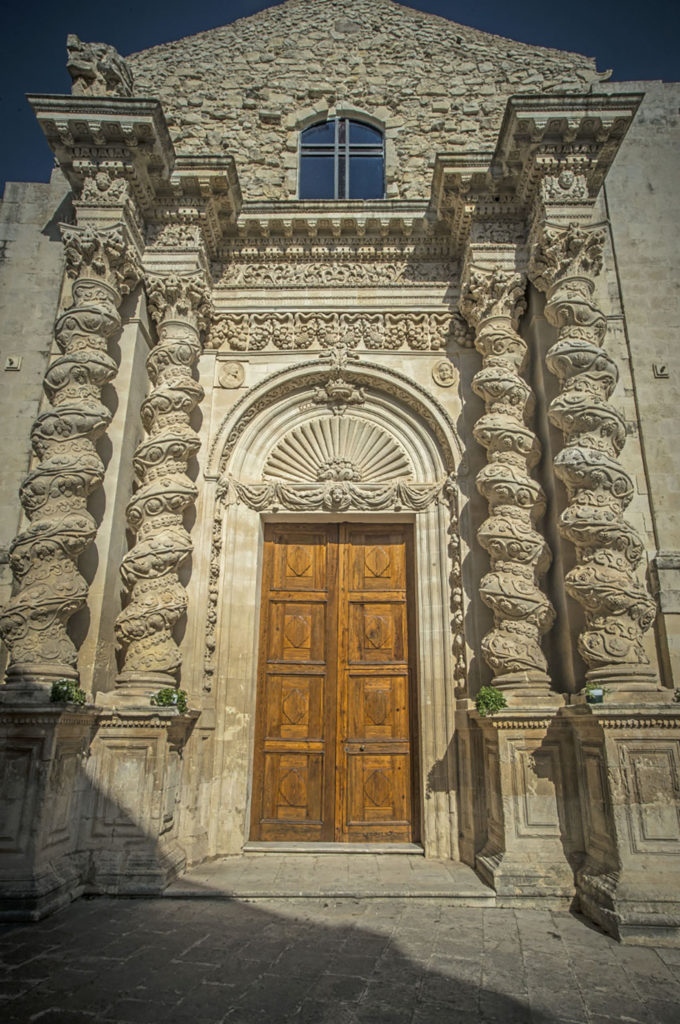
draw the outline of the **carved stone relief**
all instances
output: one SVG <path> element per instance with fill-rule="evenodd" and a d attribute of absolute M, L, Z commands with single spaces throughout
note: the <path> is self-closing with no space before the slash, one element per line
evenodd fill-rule
<path fill-rule="evenodd" d="M 537 582 L 551 562 L 547 543 L 534 527 L 545 508 L 545 497 L 539 484 L 528 474 L 540 458 L 539 441 L 527 423 L 534 403 L 531 388 L 521 375 L 527 360 L 527 346 L 515 330 L 524 306 L 524 275 L 511 271 L 470 266 L 460 308 L 477 332 L 475 345 L 483 357 L 483 368 L 473 377 L 472 388 L 485 402 L 486 410 L 473 429 L 476 440 L 488 450 L 488 464 L 477 474 L 477 488 L 488 499 L 490 514 L 478 531 L 478 540 L 490 555 L 491 569 L 480 582 L 480 596 L 494 613 L 494 628 L 482 639 L 482 650 L 499 686 L 511 687 L 522 682 L 546 691 L 546 661 L 540 646 L 541 636 L 552 624 L 555 615 L 552 606 Z"/>
<path fill-rule="evenodd" d="M 132 460 L 140 485 L 127 506 L 127 517 L 138 540 L 122 561 L 121 573 L 131 600 L 118 616 L 115 633 L 126 650 L 121 682 L 131 684 L 149 674 L 171 679 L 180 667 L 180 654 L 171 631 L 186 609 L 186 594 L 177 574 L 180 566 L 191 553 L 191 541 L 183 523 L 184 513 L 196 498 L 196 487 L 185 471 L 189 458 L 197 452 L 200 442 L 190 422 L 191 413 L 203 397 L 203 389 L 193 378 L 193 369 L 200 353 L 199 331 L 206 326 L 209 308 L 206 281 L 201 274 L 150 276 L 147 280 L 149 309 L 158 326 L 158 342 L 147 357 L 147 370 L 153 387 L 140 412 L 147 436 L 138 447 Z"/>
<path fill-rule="evenodd" d="M 354 418 L 325 417 L 311 420 L 287 434 L 275 447 L 265 463 L 264 473 L 267 478 L 284 482 L 335 481 L 347 481 L 380 484 L 399 479 L 406 479 L 412 476 L 412 468 L 404 452 L 391 435 L 374 424 Z"/>
<path fill-rule="evenodd" d="M 123 297 L 137 282 L 140 270 L 121 224 L 101 231 L 75 227 L 63 227 L 67 273 L 72 280 L 72 304 L 56 318 L 55 334 L 62 353 L 50 362 L 43 381 L 50 403 L 34 422 L 30 439 L 38 461 L 21 486 L 20 499 L 31 524 L 14 539 L 9 558 L 19 588 L 0 616 L 0 632 L 11 653 L 10 676 L 24 673 L 75 676 L 76 650 L 65 629 L 69 618 L 84 604 L 88 587 L 77 567 L 77 560 L 95 538 L 96 524 L 87 507 L 87 498 L 101 483 L 105 471 L 95 445 L 108 426 L 112 415 L 101 401 L 101 388 L 115 377 L 118 365 L 108 352 L 108 341 L 121 327 L 117 309 Z"/>
<path fill-rule="evenodd" d="M 113 46 L 103 43 L 92 42 L 88 43 L 81 41 L 76 34 L 68 34 L 67 45 L 68 56 L 67 69 L 72 79 L 72 91 L 73 95 L 98 96 L 131 96 L 133 89 L 133 77 L 129 67 Z"/>
<path fill-rule="evenodd" d="M 560 519 L 560 532 L 576 546 L 577 564 L 565 577 L 567 592 L 583 606 L 587 624 L 577 644 L 592 676 L 610 675 L 613 685 L 640 686 L 655 685 L 642 640 L 655 618 L 655 604 L 635 573 L 643 552 L 641 540 L 622 514 L 633 497 L 633 481 L 618 461 L 626 436 L 624 417 L 608 402 L 618 380 L 618 367 L 602 347 L 606 331 L 606 318 L 594 300 L 595 280 L 601 269 L 605 234 L 601 228 L 555 227 L 545 223 L 535 246 L 530 273 L 537 286 L 547 294 L 546 317 L 558 330 L 558 340 L 547 353 L 546 362 L 561 383 L 561 393 L 552 401 L 548 416 L 564 432 L 565 446 L 555 459 L 555 471 L 566 486 L 569 502 Z"/>
<path fill-rule="evenodd" d="M 458 314 L 425 312 L 373 313 L 339 313 L 300 312 L 296 313 L 229 313 L 218 315 L 213 319 L 206 347 L 212 349 L 229 349 L 239 351 L 249 351 L 330 348 L 340 340 L 349 348 L 384 349 L 443 350 L 451 341 L 468 348 L 473 343 L 467 327 Z"/>

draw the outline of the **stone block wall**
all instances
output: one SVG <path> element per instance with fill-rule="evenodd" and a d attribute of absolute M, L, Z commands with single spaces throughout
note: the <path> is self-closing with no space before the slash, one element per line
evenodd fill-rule
<path fill-rule="evenodd" d="M 364 112 L 386 130 L 387 198 L 428 198 L 435 154 L 456 148 L 493 149 L 508 96 L 524 92 L 584 92 L 597 77 L 593 59 L 507 40 L 384 0 L 294 0 L 229 25 L 132 55 L 127 60 L 134 76 L 136 93 L 162 99 L 175 149 L 189 153 L 229 153 L 235 156 L 243 194 L 248 199 L 295 199 L 297 192 L 298 131 L 307 122 L 343 113 Z"/>

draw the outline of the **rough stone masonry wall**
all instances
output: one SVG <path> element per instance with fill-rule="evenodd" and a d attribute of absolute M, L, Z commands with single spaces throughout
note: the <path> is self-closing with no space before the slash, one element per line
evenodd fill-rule
<path fill-rule="evenodd" d="M 135 94 L 161 98 L 177 152 L 233 154 L 245 199 L 291 199 L 296 197 L 299 125 L 311 116 L 357 109 L 374 117 L 387 128 L 387 198 L 428 199 L 435 153 L 461 148 L 493 150 L 508 95 L 524 92 L 582 92 L 598 77 L 592 58 L 526 45 L 481 32 L 383 0 L 292 0 L 218 29 L 144 51 L 127 58 L 135 78 Z"/>

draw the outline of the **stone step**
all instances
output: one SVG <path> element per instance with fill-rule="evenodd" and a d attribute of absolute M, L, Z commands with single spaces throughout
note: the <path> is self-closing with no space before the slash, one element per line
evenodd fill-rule
<path fill-rule="evenodd" d="M 274 842 L 247 842 L 244 846 L 244 854 L 260 853 L 269 854 L 345 854 L 392 855 L 412 855 L 424 857 L 424 849 L 417 844 L 409 843 L 345 843 L 303 842 L 294 843 Z"/>
<path fill-rule="evenodd" d="M 282 899 L 330 898 L 375 899 L 426 898 L 464 906 L 496 906 L 495 892 L 483 883 L 471 868 L 458 862 L 425 859 L 421 851 L 396 856 L 392 853 L 365 853 L 360 858 L 353 852 L 323 852 L 315 856 L 308 853 L 251 851 L 242 855 L 222 858 L 193 867 L 167 887 L 163 895 L 171 898 Z"/>

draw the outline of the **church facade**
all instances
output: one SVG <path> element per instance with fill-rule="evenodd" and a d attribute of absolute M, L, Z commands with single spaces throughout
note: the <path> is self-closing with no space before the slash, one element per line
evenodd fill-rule
<path fill-rule="evenodd" d="M 289 0 L 240 22 L 124 58 L 109 46 L 68 38 L 72 95 L 28 97 L 57 162 L 50 185 L 9 184 L 0 221 L 5 426 L 2 633 L 6 657 L 0 712 L 5 829 L 0 844 L 2 914 L 38 918 L 81 893 L 158 893 L 187 866 L 267 844 L 397 845 L 471 865 L 502 904 L 577 905 L 623 941 L 677 942 L 680 913 L 680 556 L 678 420 L 678 162 L 680 85 L 608 82 L 590 58 L 514 43 L 382 0 Z"/>

